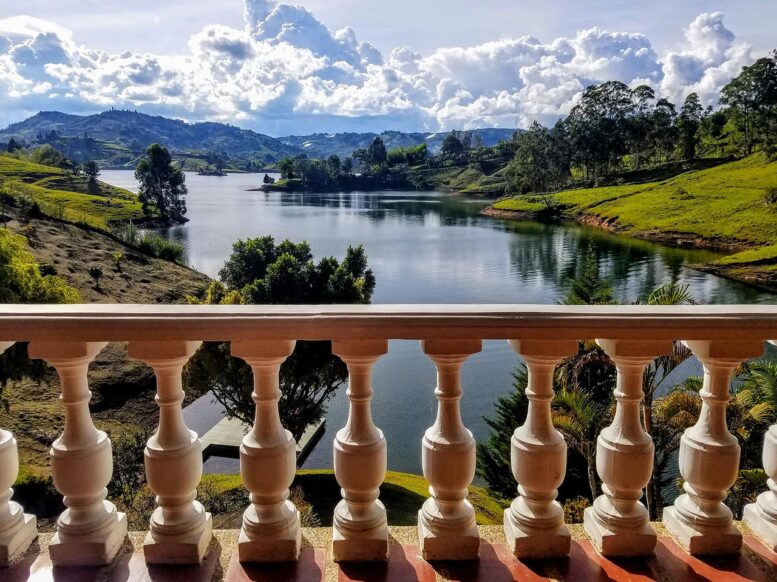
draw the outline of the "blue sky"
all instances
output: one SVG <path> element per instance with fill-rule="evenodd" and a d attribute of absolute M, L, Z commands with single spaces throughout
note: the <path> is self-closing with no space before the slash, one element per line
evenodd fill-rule
<path fill-rule="evenodd" d="M 396 0 L 377 2 L 362 0 L 305 0 L 292 7 L 272 0 L 237 0 L 170 2 L 143 0 L 70 0 L 65 10 L 62 0 L 27 0 L 22 11 L 7 5 L 0 10 L 0 125 L 13 122 L 45 108 L 85 114 L 117 106 L 193 120 L 214 119 L 272 134 L 392 129 L 429 130 L 491 126 L 525 126 L 535 119 L 547 124 L 567 113 L 587 84 L 616 78 L 630 84 L 646 83 L 677 102 L 692 90 L 712 105 L 721 86 L 751 60 L 777 47 L 772 25 L 777 19 L 777 2 L 764 0 L 704 2 L 700 1 L 548 0 L 542 3 L 501 0 Z"/>

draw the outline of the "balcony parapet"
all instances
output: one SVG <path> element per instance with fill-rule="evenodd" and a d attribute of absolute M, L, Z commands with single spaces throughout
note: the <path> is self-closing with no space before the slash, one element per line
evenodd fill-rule
<path fill-rule="evenodd" d="M 372 366 L 388 350 L 388 339 L 417 340 L 436 367 L 438 411 L 435 423 L 418 436 L 430 497 L 419 510 L 416 545 L 425 560 L 468 561 L 483 557 L 484 545 L 465 492 L 475 473 L 475 442 L 460 415 L 460 399 L 469 388 L 461 383 L 462 362 L 481 349 L 482 340 L 507 340 L 529 366 L 528 418 L 518 420 L 510 446 L 518 496 L 503 517 L 509 553 L 518 558 L 562 558 L 575 547 L 555 497 L 565 473 L 565 443 L 550 421 L 553 369 L 563 357 L 576 352 L 578 340 L 595 340 L 616 364 L 615 417 L 598 437 L 596 469 L 603 483 L 602 494 L 585 513 L 585 530 L 600 556 L 653 556 L 665 531 L 692 555 L 732 555 L 741 551 L 743 540 L 724 502 L 739 465 L 739 446 L 724 422 L 732 371 L 743 361 L 763 354 L 765 342 L 777 338 L 777 306 L 653 306 L 422 305 L 294 306 L 0 305 L 0 348 L 15 342 L 29 342 L 29 354 L 53 364 L 61 379 L 65 418 L 62 434 L 51 447 L 52 476 L 66 506 L 49 546 L 50 561 L 59 566 L 93 566 L 114 563 L 126 533 L 126 519 L 105 496 L 112 469 L 111 440 L 94 426 L 90 415 L 87 367 L 106 342 L 129 342 L 129 356 L 147 362 L 155 371 L 160 421 L 145 450 L 147 481 L 157 501 L 143 546 L 148 566 L 199 567 L 206 562 L 212 533 L 209 511 L 195 497 L 202 470 L 200 438 L 183 422 L 181 372 L 201 341 L 231 342 L 232 353 L 249 363 L 254 375 L 255 424 L 241 445 L 241 474 L 249 496 L 236 558 L 244 563 L 295 561 L 303 544 L 297 510 L 287 500 L 294 469 L 294 441 L 278 415 L 278 370 L 297 340 L 333 340 L 333 352 L 348 366 L 349 416 L 334 442 L 335 475 L 343 493 L 333 517 L 331 557 L 339 563 L 384 561 L 391 556 L 388 529 L 391 511 L 379 499 L 379 488 L 385 476 L 387 440 L 371 419 Z M 649 524 L 641 497 L 651 475 L 654 447 L 640 420 L 643 369 L 656 357 L 671 351 L 673 341 L 682 341 L 701 360 L 706 373 L 698 422 L 684 433 L 678 466 L 685 481 L 685 494 L 663 513 L 666 529 Z M 0 432 L 0 559 L 10 561 L 22 554 L 34 535 L 34 521 L 8 499 L 19 466 L 13 436 Z M 769 487 L 745 512 L 747 523 L 768 543 L 771 558 L 777 543 L 777 428 L 771 427 L 764 442 L 763 463 L 770 478 Z"/>

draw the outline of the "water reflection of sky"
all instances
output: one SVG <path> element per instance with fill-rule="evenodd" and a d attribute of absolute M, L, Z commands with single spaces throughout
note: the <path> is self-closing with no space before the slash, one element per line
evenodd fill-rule
<path fill-rule="evenodd" d="M 341 258 L 349 244 L 364 244 L 377 280 L 374 303 L 555 303 L 564 295 L 565 284 L 586 248 L 595 249 L 603 275 L 612 279 L 617 300 L 629 303 L 666 281 L 688 283 L 699 301 L 715 303 L 774 303 L 775 296 L 686 267 L 715 256 L 710 252 L 675 249 L 618 236 L 594 228 L 492 219 L 479 214 L 484 202 L 436 193 L 396 192 L 280 195 L 246 190 L 259 186 L 262 175 L 242 174 L 221 178 L 187 175 L 189 223 L 169 230 L 168 235 L 184 243 L 191 265 L 215 278 L 236 239 L 273 234 L 276 239 L 309 240 L 316 256 L 333 255 Z M 374 417 L 388 439 L 390 469 L 420 472 L 420 440 L 425 428 L 433 422 L 436 406 L 433 393 L 435 370 L 416 342 L 395 341 L 375 369 Z M 519 360 L 505 342 L 485 342 L 483 351 L 465 363 L 462 418 L 479 440 L 488 435 L 482 416 L 492 414 L 494 398 L 510 390 L 512 371 Z M 345 423 L 348 405 L 343 389 L 330 402 L 325 436 L 306 462 L 306 467 L 331 467 L 331 445 L 334 432 Z M 120 186 L 135 187 L 132 172 L 103 171 L 102 179 Z"/>

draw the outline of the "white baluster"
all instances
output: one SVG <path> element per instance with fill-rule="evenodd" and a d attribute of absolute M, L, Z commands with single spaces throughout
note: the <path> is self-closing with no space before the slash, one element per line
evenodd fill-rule
<path fill-rule="evenodd" d="M 564 511 L 556 500 L 557 489 L 563 481 L 566 471 L 567 447 L 563 437 L 554 427 L 551 416 L 551 402 L 553 398 L 553 376 L 555 367 L 562 358 L 576 354 L 579 344 L 575 341 L 549 340 L 510 340 L 511 347 L 526 361 L 529 381 L 526 393 L 529 403 L 525 423 L 516 429 L 511 440 L 511 468 L 518 485 L 519 495 L 504 513 L 504 528 L 508 546 L 517 558 L 537 558 L 560 557 L 567 555 L 570 549 L 570 534 L 564 522 Z"/>
<path fill-rule="evenodd" d="M 740 448 L 736 439 L 728 430 L 726 423 L 726 405 L 730 398 L 730 381 L 734 369 L 744 360 L 762 355 L 764 346 L 762 342 L 742 341 L 698 341 L 685 342 L 704 366 L 704 383 L 700 393 L 703 403 L 697 423 L 685 431 L 681 439 L 679 458 L 680 472 L 685 481 L 683 494 L 675 501 L 674 506 L 664 509 L 663 521 L 667 528 L 690 553 L 698 555 L 731 554 L 739 552 L 742 541 L 741 535 L 733 524 L 732 512 L 724 503 L 728 490 L 736 480 L 739 466 Z"/>
<path fill-rule="evenodd" d="M 292 561 L 298 558 L 301 542 L 300 516 L 295 506 L 288 499 L 290 486 L 296 473 L 296 442 L 289 431 L 283 428 L 279 414 L 278 404 L 281 394 L 279 387 L 279 372 L 281 364 L 293 351 L 296 342 L 283 340 L 266 341 L 241 341 L 232 343 L 232 354 L 246 361 L 252 367 L 254 379 L 254 391 L 252 396 L 256 406 L 254 428 L 243 438 L 240 450 L 241 475 L 244 485 L 249 492 L 251 504 L 244 513 L 238 546 L 240 562 L 267 562 Z"/>
<path fill-rule="evenodd" d="M 334 443 L 334 463 L 336 479 L 340 485 L 343 498 L 335 508 L 333 523 L 333 555 L 335 561 L 367 561 L 386 560 L 388 555 L 388 536 L 386 510 L 378 498 L 379 488 L 385 477 L 387 462 L 387 447 L 383 432 L 373 424 L 370 405 L 373 392 L 371 382 L 371 370 L 378 358 L 388 352 L 387 340 L 333 341 L 332 351 L 345 362 L 348 368 L 349 380 L 347 393 L 350 401 L 348 420 L 344 428 L 337 432 Z"/>
<path fill-rule="evenodd" d="M 102 343 L 66 341 L 42 341 L 29 343 L 30 358 L 43 359 L 55 368 L 60 378 L 65 417 L 63 433 L 53 444 L 50 450 L 52 476 L 56 488 L 64 497 L 65 510 L 57 520 L 57 531 L 50 543 L 49 552 L 53 564 L 59 566 L 96 566 L 110 563 L 122 545 L 127 533 L 126 515 L 118 512 L 114 504 L 106 500 L 107 486 L 112 476 L 113 465 L 111 443 L 105 432 L 96 429 L 92 421 L 89 409 L 90 392 L 88 388 L 88 365 L 106 344 Z"/>
<path fill-rule="evenodd" d="M 181 406 L 184 398 L 181 375 L 184 366 L 202 342 L 172 341 L 138 341 L 129 343 L 128 355 L 149 365 L 154 370 L 157 384 L 156 401 L 159 407 L 159 427 L 149 439 L 144 452 L 147 483 L 156 496 L 157 507 L 150 517 L 150 528 L 143 545 L 145 559 L 148 564 L 197 564 L 204 558 L 212 536 L 212 517 L 196 499 L 196 490 L 202 475 L 202 448 L 197 433 L 188 429 L 185 423 Z"/>
<path fill-rule="evenodd" d="M 425 501 L 418 515 L 419 544 L 423 558 L 429 560 L 469 560 L 478 558 L 480 542 L 473 505 L 467 500 L 468 488 L 474 477 L 476 461 L 475 441 L 471 432 L 464 427 L 460 413 L 460 400 L 463 393 L 460 376 L 461 366 L 468 357 L 482 349 L 481 340 L 424 340 L 422 344 L 424 352 L 433 360 L 437 369 L 437 386 L 435 391 L 438 401 L 438 409 L 435 424 L 426 430 L 422 442 L 422 464 L 424 476 L 430 484 L 429 490 L 431 497 Z"/>
<path fill-rule="evenodd" d="M 773 551 L 777 551 L 777 424 L 772 424 L 764 436 L 764 440 L 762 457 L 764 469 L 769 478 L 767 482 L 768 491 L 761 493 L 758 497 L 756 503 L 749 504 L 744 508 L 743 521 L 764 540 Z M 777 346 L 777 340 L 772 340 L 771 343 Z"/>
<path fill-rule="evenodd" d="M 646 366 L 657 357 L 672 352 L 672 342 L 665 341 L 604 340 L 599 339 L 598 343 L 615 363 L 617 371 L 617 383 L 614 393 L 617 402 L 615 415 L 611 424 L 602 430 L 597 440 L 596 467 L 602 482 L 603 495 L 596 498 L 592 507 L 584 511 L 584 528 L 604 556 L 637 556 L 653 554 L 657 538 L 651 525 L 646 507 L 639 501 L 652 476 L 654 457 L 654 444 L 641 425 L 640 406 L 643 396 L 643 377 Z"/>
<path fill-rule="evenodd" d="M 18 475 L 19 466 L 17 442 L 12 433 L 0 428 L 0 567 L 6 566 L 25 552 L 37 535 L 36 526 L 36 518 L 32 515 L 24 513 L 22 507 L 17 503 L 10 500 L 13 493 L 12 487 Z M 15 342 L 0 342 L 0 354 L 1 354 Z"/>

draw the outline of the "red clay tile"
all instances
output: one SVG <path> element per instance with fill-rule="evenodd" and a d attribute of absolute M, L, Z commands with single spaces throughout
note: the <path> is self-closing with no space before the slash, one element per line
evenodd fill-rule
<path fill-rule="evenodd" d="M 423 560 L 420 556 L 419 548 L 414 545 L 407 546 L 391 545 L 389 555 L 389 560 L 385 563 L 346 563 L 340 564 L 338 578 L 339 582 L 435 582 L 436 578 L 434 570 L 429 563 Z"/>
<path fill-rule="evenodd" d="M 771 564 L 775 569 L 776 574 L 777 572 L 777 554 L 771 550 L 761 541 L 756 536 L 746 535 L 743 539 L 744 543 L 749 549 L 760 557 L 766 564 Z"/>
<path fill-rule="evenodd" d="M 224 580 L 226 582 L 321 582 L 325 575 L 326 550 L 318 548 L 303 548 L 300 552 L 299 561 L 269 564 L 240 564 L 237 553 L 233 553 Z"/>
<path fill-rule="evenodd" d="M 765 581 L 768 577 L 744 555 L 710 558 L 712 557 L 696 557 L 687 553 L 673 540 L 669 538 L 660 538 L 657 547 L 657 558 L 659 562 L 674 579 L 683 580 L 708 580 L 724 582 Z"/>

